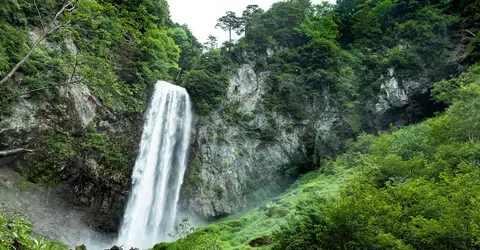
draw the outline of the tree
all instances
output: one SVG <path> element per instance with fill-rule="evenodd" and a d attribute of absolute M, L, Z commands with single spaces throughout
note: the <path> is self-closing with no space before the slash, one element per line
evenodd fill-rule
<path fill-rule="evenodd" d="M 237 33 L 239 35 L 243 32 L 247 33 L 247 29 L 249 29 L 250 24 L 250 20 L 254 14 L 261 13 L 264 11 L 257 5 L 248 5 L 246 8 L 246 10 L 244 10 L 241 19 L 241 26 Z"/>
<path fill-rule="evenodd" d="M 28 59 L 43 41 L 50 35 L 56 31 L 65 27 L 69 25 L 71 21 L 67 20 L 59 21 L 60 16 L 66 12 L 71 12 L 76 9 L 76 5 L 79 0 L 73 0 L 65 3 L 52 19 L 48 25 L 45 25 L 42 20 L 42 29 L 43 31 L 39 38 L 37 38 L 32 46 L 29 50 L 27 54 L 23 57 L 21 61 L 16 64 L 4 78 L 0 81 L 0 85 L 5 84 L 8 80 L 12 78 L 15 73 Z"/>
<path fill-rule="evenodd" d="M 191 32 L 189 28 L 185 25 L 181 25 L 176 24 L 177 27 L 169 30 L 169 35 L 173 38 L 180 49 L 181 52 L 180 57 L 178 64 L 182 71 L 187 71 L 192 69 L 194 64 L 195 60 L 201 55 L 203 47 Z"/>
<path fill-rule="evenodd" d="M 234 31 L 240 28 L 242 23 L 241 18 L 237 17 L 235 13 L 231 11 L 227 11 L 225 16 L 223 16 L 217 20 L 216 28 L 220 28 L 225 31 L 229 31 L 229 42 L 231 45 L 232 41 L 232 37 L 231 36 L 232 30 Z"/>
<path fill-rule="evenodd" d="M 204 43 L 204 45 L 205 49 L 209 52 L 214 50 L 217 49 L 218 45 L 218 41 L 217 37 L 213 36 L 214 35 L 209 35 L 208 38 L 207 42 Z"/>

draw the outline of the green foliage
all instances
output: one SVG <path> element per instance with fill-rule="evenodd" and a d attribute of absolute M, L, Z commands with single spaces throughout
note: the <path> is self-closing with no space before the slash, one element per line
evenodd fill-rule
<path fill-rule="evenodd" d="M 476 64 L 463 73 L 457 78 L 455 78 L 448 80 L 443 80 L 435 84 L 433 90 L 432 90 L 434 98 L 438 101 L 445 102 L 450 104 L 455 101 L 460 101 L 464 98 L 469 98 L 465 95 L 470 92 L 465 90 L 466 86 L 470 85 L 474 86 L 480 84 L 480 80 L 477 78 L 480 73 L 480 64 Z M 475 94 L 475 91 L 471 92 Z"/>
<path fill-rule="evenodd" d="M 227 70 L 224 66 L 229 64 L 228 59 L 223 56 L 219 50 L 215 50 L 204 54 L 201 56 L 193 69 L 187 73 L 182 81 L 182 85 L 187 89 L 190 95 L 195 102 L 197 111 L 201 115 L 206 114 L 222 101 L 222 99 L 225 95 L 228 85 L 228 74 Z"/>
<path fill-rule="evenodd" d="M 300 177 L 294 185 L 282 196 L 239 217 L 228 218 L 194 231 L 185 241 L 194 240 L 198 243 L 214 235 L 218 236 L 218 242 L 223 249 L 247 249 L 258 246 L 264 249 L 475 249 L 480 239 L 480 219 L 477 208 L 480 197 L 480 164 L 480 124 L 468 117 L 476 118 L 478 108 L 476 104 L 480 98 L 478 90 L 480 73 L 477 64 L 457 78 L 437 83 L 434 92 L 437 98 L 453 103 L 444 113 L 421 123 L 402 128 L 392 128 L 390 132 L 377 135 L 363 134 L 354 141 L 347 142 L 348 151 L 332 160 L 324 161 L 322 171 L 314 170 Z M 264 236 L 270 236 L 267 245 L 258 245 Z"/>
<path fill-rule="evenodd" d="M 68 250 L 67 246 L 60 242 L 51 241 L 47 239 L 33 235 L 33 227 L 31 223 L 26 219 L 22 217 L 13 217 L 6 215 L 0 206 L 0 250 L 23 249 L 48 250 Z"/>
<path fill-rule="evenodd" d="M 182 243 L 183 238 L 184 239 L 194 231 L 194 228 L 190 225 L 189 220 L 187 217 L 183 217 L 180 224 L 178 226 L 174 226 L 174 234 L 169 234 L 169 237 L 176 239 L 180 242 L 178 243 Z M 183 246 L 182 244 L 182 247 L 190 247 L 188 246 Z"/>
<path fill-rule="evenodd" d="M 169 18 L 167 1 L 133 1 L 122 3 L 106 0 L 84 0 L 77 3 L 74 11 L 65 11 L 59 18 L 59 22 L 68 23 L 66 27 L 50 35 L 44 45 L 40 46 L 21 68 L 18 72 L 20 82 L 13 89 L 11 80 L 7 86 L 2 86 L 2 94 L 7 97 L 2 99 L 2 114 L 8 114 L 12 105 L 19 96 L 30 98 L 46 98 L 51 101 L 56 101 L 57 87 L 64 84 L 81 83 L 87 85 L 106 108 L 117 111 L 142 112 L 149 87 L 158 80 L 172 80 L 179 70 L 178 65 L 180 59 L 187 60 L 198 51 L 198 43 L 179 40 L 175 41 L 171 36 L 179 37 L 177 33 L 169 34 L 172 24 Z M 41 25 L 48 25 L 63 3 L 57 1 L 39 0 L 35 2 L 10 0 L 1 4 L 0 12 L 2 17 L 0 23 L 0 77 L 4 76 L 26 53 L 31 44 L 27 31 L 34 31 L 36 36 L 40 36 L 42 29 Z M 180 50 L 175 42 L 181 43 L 186 58 L 180 58 Z M 28 96 L 21 93 L 31 92 Z"/>
<path fill-rule="evenodd" d="M 296 215 L 274 233 L 274 249 L 468 249 L 477 248 L 480 237 L 479 231 L 480 221 L 476 209 L 480 197 L 479 174 L 480 124 L 472 119 L 477 119 L 478 102 L 480 98 L 477 79 L 480 74 L 475 66 L 457 79 L 450 80 L 451 85 L 444 81 L 437 84 L 436 91 L 438 97 L 453 100 L 453 104 L 445 113 L 424 122 L 377 136 L 362 135 L 351 145 L 348 152 L 330 163 L 338 170 L 342 167 L 357 168 L 359 172 L 354 179 L 347 183 L 340 195 L 333 199 L 327 199 L 318 194 L 304 199 L 296 208 Z"/>
<path fill-rule="evenodd" d="M 189 28 L 185 25 L 180 26 L 178 24 L 177 27 L 169 30 L 169 35 L 173 38 L 175 42 L 178 46 L 181 52 L 178 64 L 182 71 L 188 71 L 193 69 L 195 60 L 201 55 L 203 45 L 198 42 L 198 41 L 193 35 Z"/>
<path fill-rule="evenodd" d="M 445 81 L 441 81 L 434 86 L 433 92 L 437 100 L 449 103 L 453 103 L 447 112 L 446 117 L 443 119 L 449 122 L 450 130 L 447 134 L 452 135 L 452 139 L 459 140 L 463 140 L 468 139 L 474 141 L 478 138 L 479 130 L 479 115 L 477 111 L 479 107 L 480 103 L 479 99 L 480 95 L 480 81 L 478 77 L 480 74 L 480 65 L 477 64 L 473 66 L 459 77 L 458 78 Z"/>
<path fill-rule="evenodd" d="M 145 82 L 153 82 L 159 79 L 172 80 L 169 76 L 169 72 L 177 72 L 174 70 L 179 70 L 177 63 L 180 55 L 180 51 L 171 37 L 169 37 L 167 31 L 161 30 L 154 28 L 148 28 L 145 33 L 141 43 L 138 44 L 138 51 L 136 57 L 138 61 L 139 74 Z"/>
<path fill-rule="evenodd" d="M 212 238 L 199 240 L 197 236 L 193 236 L 192 234 L 194 231 L 194 227 L 191 226 L 187 217 L 184 217 L 178 226 L 174 226 L 174 233 L 168 235 L 172 238 L 178 241 L 171 243 L 162 243 L 156 244 L 153 248 L 153 250 L 213 250 L 217 250 L 221 249 L 216 240 Z"/>
<path fill-rule="evenodd" d="M 336 173 L 328 175 L 324 174 L 319 171 L 312 171 L 304 175 L 288 190 L 280 197 L 271 201 L 261 200 L 263 205 L 249 211 L 246 214 L 230 216 L 215 223 L 195 230 L 186 240 L 194 240 L 202 246 L 206 247 L 210 245 L 202 243 L 211 241 L 213 236 L 220 249 L 270 249 L 272 243 L 270 235 L 282 224 L 290 217 L 294 215 L 296 205 L 305 198 L 313 194 L 323 195 L 325 197 L 333 197 L 337 195 L 341 186 L 352 177 L 353 172 L 349 170 L 344 171 L 336 168 Z M 345 162 L 350 162 L 350 159 L 345 159 Z"/>
<path fill-rule="evenodd" d="M 105 171 L 109 171 L 113 173 L 118 172 L 129 172 L 131 167 L 135 149 L 132 142 L 122 137 L 99 132 L 91 129 L 87 133 L 80 146 L 84 155 L 91 159 L 95 159 L 99 164 L 105 167 Z"/>
<path fill-rule="evenodd" d="M 217 20 L 216 28 L 220 28 L 226 31 L 229 31 L 229 43 L 233 42 L 232 41 L 231 36 L 232 31 L 234 31 L 240 28 L 242 24 L 241 19 L 237 17 L 235 13 L 231 11 L 228 11 L 225 16 L 223 16 Z"/>
<path fill-rule="evenodd" d="M 375 128 L 371 106 L 380 90 L 381 76 L 386 74 L 387 69 L 395 69 L 395 77 L 401 79 L 419 78 L 437 81 L 456 73 L 457 64 L 464 62 L 466 56 L 458 56 L 454 50 L 459 41 L 459 28 L 463 20 L 472 18 L 475 14 L 469 12 L 476 3 L 450 3 L 446 1 L 427 1 L 373 0 L 365 1 L 349 0 L 339 1 L 337 6 L 325 3 L 316 5 L 308 1 L 290 0 L 273 4 L 266 12 L 254 5 L 248 6 L 241 19 L 240 33 L 244 32 L 245 36 L 221 55 L 234 63 L 248 63 L 255 62 L 257 71 L 270 72 L 267 80 L 269 88 L 263 99 L 263 105 L 267 108 L 299 120 L 309 115 L 309 105 L 314 102 L 318 105 L 320 99 L 329 98 L 341 112 L 347 114 L 341 126 L 346 135 Z M 190 78 L 184 78 L 183 85 L 188 85 L 190 81 L 200 82 L 209 80 L 209 75 L 204 72 L 193 71 Z M 213 106 L 201 98 L 194 98 L 199 109 L 207 111 Z M 275 52 L 266 56 L 267 50 Z M 475 42 L 470 42 L 468 46 L 475 46 Z M 197 66 L 203 62 L 199 59 Z"/>
<path fill-rule="evenodd" d="M 43 183 L 49 186 L 55 186 L 61 181 L 64 174 L 64 170 L 72 165 L 76 155 L 77 154 L 74 148 L 73 142 L 73 138 L 69 135 L 61 131 L 55 131 L 45 136 L 43 144 L 43 149 L 32 154 L 29 157 L 24 170 L 29 179 L 36 183 Z"/>
<path fill-rule="evenodd" d="M 35 153 L 29 155 L 25 164 L 21 168 L 30 181 L 50 187 L 57 185 L 70 176 L 72 170 L 79 167 L 77 164 L 84 158 L 91 160 L 86 164 L 90 171 L 102 171 L 102 174 L 118 175 L 123 173 L 126 177 L 130 174 L 135 156 L 136 147 L 134 142 L 129 138 L 99 131 L 93 128 L 89 128 L 84 134 L 78 135 L 73 135 L 58 129 L 50 131 L 44 136 L 42 143 L 43 147 L 36 150 Z"/>

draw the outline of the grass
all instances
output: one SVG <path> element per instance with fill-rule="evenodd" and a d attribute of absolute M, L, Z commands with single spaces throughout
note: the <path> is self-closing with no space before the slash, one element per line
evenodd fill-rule
<path fill-rule="evenodd" d="M 269 249 L 268 240 L 272 232 L 280 227 L 290 217 L 294 216 L 297 204 L 302 200 L 313 194 L 319 195 L 326 198 L 332 198 L 338 194 L 342 186 L 356 174 L 355 170 L 342 167 L 336 167 L 332 173 L 323 173 L 319 171 L 312 171 L 302 176 L 285 192 L 280 196 L 267 202 L 263 205 L 257 207 L 242 215 L 233 215 L 215 223 L 198 229 L 191 235 L 187 239 L 195 240 L 197 242 L 204 242 L 209 238 L 215 237 L 218 246 L 222 249 L 242 250 L 245 249 Z M 265 246 L 259 246 L 253 247 L 249 245 L 254 242 L 264 242 Z"/>

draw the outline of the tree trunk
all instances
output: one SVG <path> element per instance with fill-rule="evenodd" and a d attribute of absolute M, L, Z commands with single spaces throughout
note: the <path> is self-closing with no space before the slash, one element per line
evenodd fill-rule
<path fill-rule="evenodd" d="M 2 151 L 0 151 L 0 158 L 2 158 L 17 155 L 22 154 L 35 152 L 32 150 L 30 150 L 22 148 L 19 148 L 17 149 Z"/>
<path fill-rule="evenodd" d="M 229 32 L 229 46 L 230 48 L 230 44 L 232 43 L 232 37 L 231 33 L 232 29 L 230 27 Z"/>

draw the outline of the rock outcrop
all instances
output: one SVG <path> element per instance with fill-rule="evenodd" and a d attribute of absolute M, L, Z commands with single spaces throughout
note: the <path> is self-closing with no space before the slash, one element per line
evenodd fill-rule
<path fill-rule="evenodd" d="M 430 97 L 430 90 L 432 83 L 430 80 L 424 77 L 401 77 L 396 75 L 395 69 L 391 68 L 386 75 L 381 77 L 380 81 L 382 82 L 375 106 L 374 113 L 376 117 L 376 124 L 379 129 L 387 129 L 390 125 L 401 126 L 407 125 L 413 122 L 416 122 L 427 117 L 431 117 L 434 113 L 443 109 L 444 105 L 440 103 L 435 103 Z"/>
<path fill-rule="evenodd" d="M 212 218 L 226 216 L 273 197 L 285 189 L 297 175 L 303 165 L 329 154 L 330 143 L 346 139 L 335 130 L 345 122 L 345 114 L 340 113 L 328 96 L 328 90 L 303 107 L 307 114 L 300 121 L 268 109 L 264 106 L 263 99 L 268 90 L 266 80 L 270 72 L 255 72 L 252 65 L 244 63 L 230 78 L 227 96 L 221 106 L 206 116 L 197 117 L 195 125 L 196 134 L 192 143 L 190 160 L 182 190 L 181 204 L 186 212 L 204 218 Z M 422 108 L 431 107 L 428 90 L 431 83 L 426 79 L 408 80 L 396 78 L 394 69 L 390 69 L 386 77 L 380 79 L 383 83 L 376 102 L 371 105 L 372 112 L 378 117 L 374 122 L 379 129 L 388 128 L 390 124 L 403 125 L 416 121 L 415 112 L 422 112 Z M 426 96 L 428 105 L 421 102 Z M 424 117 L 423 113 L 417 117 Z"/>
<path fill-rule="evenodd" d="M 123 212 L 123 207 L 131 182 L 130 177 L 140 136 L 143 119 L 140 113 L 126 115 L 119 111 L 104 107 L 91 91 L 87 84 L 75 82 L 56 83 L 59 87 L 54 91 L 46 90 L 44 96 L 34 95 L 21 95 L 16 100 L 9 115 L 0 117 L 0 151 L 22 148 L 29 149 L 26 153 L 0 159 L 0 168 L 9 168 L 21 172 L 28 172 L 29 167 L 37 170 L 41 174 L 52 170 L 55 179 L 66 185 L 78 209 L 87 210 L 85 220 L 90 227 L 110 232 L 115 232 Z M 96 150 L 96 142 L 89 142 L 89 131 L 95 131 L 95 136 L 101 136 L 102 143 L 114 143 L 129 151 L 129 168 L 119 169 L 112 169 L 99 162 L 105 154 Z M 69 160 L 63 162 L 59 155 L 48 155 L 47 145 L 49 141 L 59 153 L 65 153 Z M 66 38 L 65 43 L 73 55 L 76 49 L 74 44 Z M 20 86 L 25 85 L 19 72 L 13 80 Z M 56 142 L 54 135 L 61 135 L 67 137 L 67 141 Z M 121 141 L 107 140 L 103 138 L 120 138 Z M 28 93 L 29 89 L 25 87 L 21 92 Z M 55 47 L 54 43 L 46 46 Z M 40 169 L 47 166 L 48 170 Z M 35 151 L 32 155 L 30 150 Z M 38 157 L 29 157 L 33 155 Z"/>
<path fill-rule="evenodd" d="M 339 120 L 338 114 L 334 107 L 330 106 L 328 98 L 322 98 L 309 107 L 304 107 L 308 114 L 303 120 L 297 121 L 271 110 L 264 108 L 262 101 L 268 87 L 265 82 L 268 72 L 256 73 L 251 65 L 244 64 L 231 76 L 226 101 L 222 102 L 222 107 L 203 117 L 197 117 L 195 138 L 193 143 L 190 164 L 182 190 L 182 204 L 188 211 L 204 217 L 216 217 L 230 214 L 274 196 L 279 193 L 295 179 L 297 166 L 304 164 L 308 160 L 306 144 L 308 140 L 319 144 L 326 138 L 334 125 Z M 311 137 L 305 138 L 306 133 Z"/>

